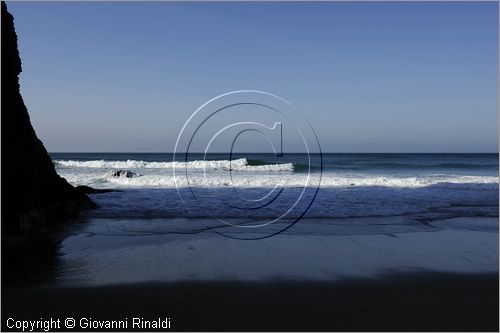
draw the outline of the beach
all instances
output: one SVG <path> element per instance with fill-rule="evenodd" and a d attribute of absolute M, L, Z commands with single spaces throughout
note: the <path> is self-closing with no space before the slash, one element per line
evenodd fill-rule
<path fill-rule="evenodd" d="M 75 318 L 77 325 L 93 322 L 94 327 L 82 326 L 81 330 L 101 331 L 104 324 L 121 321 L 129 324 L 112 330 L 138 330 L 132 323 L 133 318 L 142 318 L 147 321 L 169 318 L 173 331 L 289 330 L 336 331 L 439 331 L 498 331 L 498 219 L 477 217 L 436 221 L 433 226 L 419 226 L 425 231 L 388 232 L 397 224 L 409 225 L 400 218 L 358 219 L 340 219 L 331 224 L 329 234 L 327 226 L 308 236 L 300 235 L 302 229 L 283 233 L 270 239 L 247 241 L 224 238 L 207 230 L 198 233 L 147 235 L 85 235 L 81 231 L 63 241 L 57 266 L 50 283 L 34 286 L 4 288 L 1 301 L 9 305 L 2 308 L 2 317 L 18 320 L 38 320 L 42 318 Z M 101 220 L 85 224 L 84 230 L 96 230 L 95 224 L 103 226 L 105 221 Z M 360 225 L 365 231 L 368 224 L 374 225 L 371 231 L 360 234 Z M 141 327 L 142 331 L 166 330 L 162 328 Z M 3 330 L 9 330 L 3 320 Z"/>
<path fill-rule="evenodd" d="M 94 287 L 53 287 L 6 290 L 2 291 L 2 301 L 9 305 L 2 307 L 2 318 L 12 317 L 18 320 L 38 320 L 42 318 L 75 318 L 78 326 L 81 318 L 97 321 L 126 320 L 136 317 L 154 320 L 161 318 L 170 318 L 172 331 L 232 331 L 282 330 L 297 331 L 498 331 L 498 274 L 479 274 L 418 273 L 399 275 L 390 274 L 375 280 L 359 279 L 347 279 L 336 282 L 272 282 L 262 283 L 216 282 L 145 283 Z M 9 331 L 4 320 L 2 330 Z M 103 331 L 98 328 L 84 330 Z M 130 323 L 128 329 L 133 330 Z"/>
<path fill-rule="evenodd" d="M 169 233 L 166 229 L 164 220 L 137 220 L 133 221 L 97 219 L 86 224 L 72 236 L 66 238 L 61 245 L 58 269 L 54 281 L 61 285 L 100 285 L 151 282 L 214 281 L 264 282 L 277 279 L 287 281 L 335 281 L 347 278 L 376 279 L 379 275 L 430 272 L 468 274 L 483 273 L 494 274 L 498 272 L 498 238 L 496 218 L 469 218 L 465 221 L 447 220 L 437 221 L 429 225 L 399 217 L 389 218 L 371 218 L 316 220 L 303 220 L 292 229 L 272 238 L 252 241 L 227 238 L 202 228 L 183 230 L 180 226 L 187 224 L 199 225 L 197 221 L 177 218 L 178 226 Z M 129 230 L 120 230 L 125 224 Z"/>
<path fill-rule="evenodd" d="M 294 160 L 278 165 L 268 156 L 252 156 L 233 164 L 213 157 L 205 169 L 203 162 L 193 161 L 179 165 L 193 174 L 192 182 L 177 187 L 171 171 L 171 156 L 148 155 L 103 156 L 57 155 L 53 157 L 58 172 L 75 185 L 84 185 L 110 191 L 88 195 L 99 206 L 51 233 L 57 244 L 50 270 L 37 280 L 15 283 L 3 290 L 2 317 L 20 321 L 72 317 L 82 330 L 98 330 L 107 324 L 114 330 L 156 330 L 162 327 L 134 327 L 134 320 L 157 323 L 168 319 L 172 330 L 316 330 L 320 331 L 475 330 L 498 331 L 498 184 L 497 176 L 498 157 L 494 155 L 407 155 L 394 160 L 394 156 L 326 155 L 324 168 L 304 168 Z M 255 204 L 249 198 L 264 198 L 276 180 L 284 185 L 278 199 L 272 198 L 264 208 L 239 210 L 225 203 L 233 201 Z M 310 183 L 305 190 L 297 186 L 310 173 L 322 182 L 317 191 Z M 282 213 L 296 196 L 301 199 L 287 215 L 271 223 L 266 222 Z M 222 185 L 229 167 L 234 174 L 232 186 Z"/>

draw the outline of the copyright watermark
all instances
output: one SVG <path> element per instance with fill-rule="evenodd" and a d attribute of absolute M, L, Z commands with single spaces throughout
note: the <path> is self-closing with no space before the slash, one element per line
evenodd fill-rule
<path fill-rule="evenodd" d="M 191 115 L 179 133 L 175 146 L 173 169 L 175 184 L 184 206 L 194 214 L 201 211 L 209 214 L 211 218 L 200 220 L 205 227 L 223 236 L 240 239 L 259 239 L 274 236 L 290 228 L 306 214 L 316 197 L 320 186 L 322 171 L 322 156 L 318 137 L 309 123 L 292 104 L 280 97 L 266 92 L 250 90 L 241 90 L 220 95 L 206 102 Z"/>
<path fill-rule="evenodd" d="M 41 318 L 37 320 L 17 320 L 11 317 L 6 320 L 6 328 L 14 331 L 31 332 L 63 330 L 94 330 L 119 329 L 123 330 L 130 329 L 144 330 L 153 329 L 159 329 L 166 330 L 171 329 L 172 321 L 170 317 L 160 317 L 152 319 L 147 319 L 140 317 L 125 318 L 118 320 L 98 320 L 88 317 L 75 318 L 71 317 L 63 318 Z"/>

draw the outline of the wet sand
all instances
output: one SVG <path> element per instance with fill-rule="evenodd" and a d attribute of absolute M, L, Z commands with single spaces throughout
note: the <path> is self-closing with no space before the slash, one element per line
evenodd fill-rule
<path fill-rule="evenodd" d="M 7 330 L 6 321 L 10 316 L 17 320 L 59 318 L 63 321 L 67 317 L 75 318 L 78 328 L 80 318 L 84 317 L 96 320 L 131 320 L 136 317 L 152 320 L 169 317 L 172 331 L 217 330 L 316 331 L 498 331 L 499 327 L 499 287 L 497 274 L 472 274 L 418 273 L 414 274 L 389 274 L 373 279 L 346 279 L 335 282 L 306 282 L 280 281 L 256 283 L 232 282 L 204 282 L 148 283 L 93 287 L 40 287 L 3 289 L 2 294 L 2 329 Z M 127 330 L 133 330 L 130 322 Z"/>
<path fill-rule="evenodd" d="M 498 218 L 470 218 L 418 223 L 403 217 L 395 218 L 306 221 L 293 230 L 271 239 L 251 243 L 227 239 L 211 233 L 183 234 L 170 232 L 173 224 L 166 225 L 155 220 L 127 221 L 95 219 L 71 231 L 64 240 L 52 266 L 51 278 L 39 278 L 36 284 L 26 277 L 36 277 L 33 263 L 44 259 L 30 250 L 24 256 L 32 259 L 25 262 L 18 274 L 2 280 L 18 282 L 2 286 L 2 330 L 9 330 L 6 319 L 24 320 L 61 319 L 60 329 L 65 331 L 64 320 L 69 317 L 75 318 L 78 331 L 89 331 L 93 328 L 79 326 L 82 318 L 95 321 L 124 321 L 129 325 L 116 330 L 152 330 L 145 327 L 132 327 L 133 317 L 151 321 L 168 318 L 174 331 L 499 331 Z M 3 260 L 2 273 L 15 271 Z M 20 264 L 19 256 L 14 256 L 10 262 Z M 94 331 L 108 330 L 95 325 Z M 19 276 L 26 278 L 24 284 L 20 283 Z"/>

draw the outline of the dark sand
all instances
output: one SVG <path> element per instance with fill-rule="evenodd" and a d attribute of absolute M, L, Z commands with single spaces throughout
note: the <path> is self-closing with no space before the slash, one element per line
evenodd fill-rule
<path fill-rule="evenodd" d="M 499 292 L 498 275 L 472 275 L 428 273 L 405 275 L 389 275 L 376 280 L 346 280 L 342 282 L 313 283 L 297 282 L 242 283 L 232 282 L 200 282 L 135 284 L 100 287 L 46 287 L 2 288 L 2 330 L 7 330 L 6 323 L 7 318 L 23 319 L 72 318 L 90 317 L 95 320 L 121 320 L 125 318 L 142 317 L 153 320 L 159 317 L 170 317 L 172 331 L 198 330 L 256 330 L 277 331 L 281 330 L 348 331 L 499 331 Z"/>

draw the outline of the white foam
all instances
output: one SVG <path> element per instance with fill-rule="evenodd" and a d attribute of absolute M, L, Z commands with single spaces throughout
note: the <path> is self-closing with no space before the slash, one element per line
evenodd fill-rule
<path fill-rule="evenodd" d="M 414 177 L 361 175 L 340 175 L 332 173 L 323 173 L 321 181 L 321 187 L 375 187 L 416 188 L 439 185 L 444 187 L 467 188 L 480 186 L 486 189 L 498 188 L 498 178 L 489 176 L 473 176 L 451 175 Z M 257 175 L 253 172 L 233 173 L 232 180 L 227 170 L 226 172 L 208 173 L 204 176 L 202 172 L 189 174 L 189 185 L 194 186 L 224 187 L 228 186 L 243 187 L 273 187 L 278 184 L 287 187 L 302 187 L 306 184 L 308 175 L 299 173 L 292 173 L 280 174 L 263 172 Z M 59 174 L 74 185 L 88 185 L 100 187 L 124 187 L 139 188 L 162 187 L 175 187 L 176 183 L 172 171 L 167 169 L 162 172 L 145 173 L 141 172 L 141 176 L 132 178 L 120 177 L 113 177 L 108 171 L 100 172 L 77 172 L 70 170 L 58 169 Z M 182 173 L 177 177 L 177 186 L 188 186 L 186 179 Z M 312 174 L 308 184 L 314 186 L 319 180 L 319 174 Z"/>
<path fill-rule="evenodd" d="M 86 185 L 101 188 L 172 188 L 178 186 L 188 186 L 185 175 L 189 175 L 189 186 L 195 186 L 226 187 L 230 186 L 250 188 L 283 186 L 288 187 L 304 187 L 307 183 L 311 186 L 317 186 L 320 175 L 322 188 L 365 187 L 418 188 L 432 186 L 459 188 L 476 188 L 493 189 L 498 188 L 498 177 L 490 176 L 457 175 L 451 174 L 426 174 L 413 176 L 393 174 L 351 173 L 326 171 L 321 174 L 317 171 L 310 174 L 306 172 L 292 172 L 294 168 L 293 163 L 257 165 L 249 165 L 248 159 L 242 158 L 231 161 L 227 160 L 217 160 L 213 161 L 201 160 L 186 162 L 150 162 L 138 160 L 117 161 L 95 160 L 88 161 L 62 160 L 56 161 L 57 170 L 59 174 L 74 185 Z M 112 177 L 112 171 L 118 169 L 132 170 L 140 176 L 131 178 L 123 177 Z M 174 178 L 173 170 L 175 167 L 177 179 Z"/>
<path fill-rule="evenodd" d="M 255 166 L 249 165 L 246 158 L 231 160 L 198 160 L 187 162 L 149 162 L 138 160 L 116 161 L 96 160 L 86 161 L 64 160 L 55 160 L 56 166 L 70 168 L 84 168 L 117 169 L 170 169 L 175 168 L 180 170 L 185 169 L 195 169 L 228 170 L 231 168 L 232 170 L 251 171 L 294 171 L 293 163 L 259 165 Z"/>

